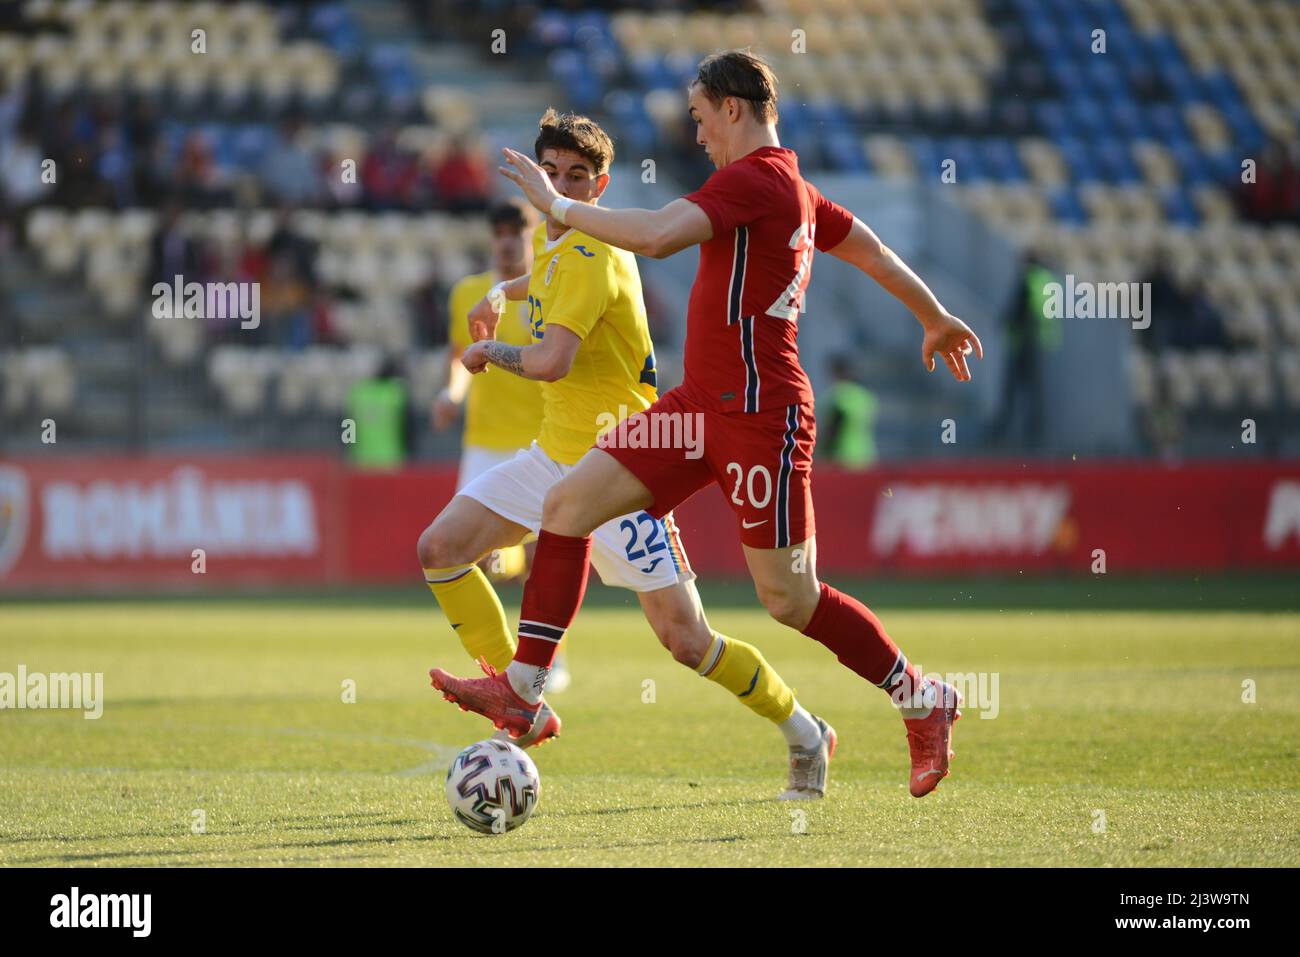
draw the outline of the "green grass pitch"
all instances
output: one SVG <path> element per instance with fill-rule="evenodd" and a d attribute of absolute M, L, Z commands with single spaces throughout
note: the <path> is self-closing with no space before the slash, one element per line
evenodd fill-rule
<path fill-rule="evenodd" d="M 565 723 L 561 739 L 534 752 L 544 785 L 538 810 L 522 829 L 499 837 L 474 834 L 453 820 L 442 795 L 445 767 L 459 748 L 488 735 L 487 723 L 434 697 L 425 672 L 435 663 L 464 673 L 472 666 L 433 604 L 293 601 L 0 603 L 0 672 L 103 671 L 105 704 L 99 721 L 71 711 L 0 711 L 0 864 L 9 866 L 124 865 L 990 865 L 1300 865 L 1300 616 L 1293 611 L 885 610 L 881 617 L 907 653 L 929 671 L 998 672 L 1000 714 L 990 720 L 971 710 L 955 729 L 952 775 L 923 801 L 908 797 L 904 727 L 885 697 L 842 668 L 825 649 L 769 620 L 753 603 L 709 610 L 713 627 L 758 644 L 808 707 L 834 724 L 841 739 L 825 801 L 792 805 L 772 800 L 785 783 L 785 751 L 779 732 L 716 687 L 669 659 L 634 608 L 608 604 L 583 610 L 569 640 L 574 687 L 552 700 Z M 356 703 L 343 702 L 344 680 L 355 681 Z M 1245 681 L 1254 682 L 1255 703 L 1242 701 Z"/>

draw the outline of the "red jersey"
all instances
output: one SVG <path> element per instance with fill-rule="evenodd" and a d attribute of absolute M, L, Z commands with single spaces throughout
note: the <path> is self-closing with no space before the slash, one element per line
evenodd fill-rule
<path fill-rule="evenodd" d="M 699 190 L 684 197 L 702 208 L 712 222 L 713 238 L 701 245 L 700 264 L 689 298 L 682 393 L 707 410 L 753 412 L 812 401 L 814 392 L 798 358 L 797 321 L 810 277 L 814 249 L 827 250 L 841 243 L 851 230 L 853 214 L 826 199 L 800 176 L 795 152 L 781 147 L 762 147 L 716 171 Z"/>

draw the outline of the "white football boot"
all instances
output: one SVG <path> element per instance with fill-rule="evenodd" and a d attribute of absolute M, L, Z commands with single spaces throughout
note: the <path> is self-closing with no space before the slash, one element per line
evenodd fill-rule
<path fill-rule="evenodd" d="M 794 747 L 789 748 L 790 759 L 788 789 L 778 796 L 778 800 L 814 800 L 823 798 L 827 787 L 828 767 L 836 749 L 837 739 L 834 729 L 822 719 L 812 715 L 821 731 L 821 738 L 817 747 L 806 749 Z"/>

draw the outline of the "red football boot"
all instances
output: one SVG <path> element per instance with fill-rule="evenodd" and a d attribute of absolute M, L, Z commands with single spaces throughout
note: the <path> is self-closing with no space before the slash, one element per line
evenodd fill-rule
<path fill-rule="evenodd" d="M 962 701 L 960 693 L 946 682 L 932 681 L 937 691 L 935 704 L 928 717 L 921 719 L 904 719 L 911 758 L 910 792 L 913 797 L 922 797 L 931 792 L 948 773 L 949 760 L 955 755 L 950 748 L 953 723 L 962 716 L 958 708 Z"/>
<path fill-rule="evenodd" d="M 541 703 L 531 704 L 518 695 L 510 684 L 505 673 L 499 673 L 481 657 L 479 663 L 486 676 L 482 678 L 458 678 L 438 668 L 430 669 L 431 686 L 443 693 L 445 699 L 458 705 L 462 711 L 472 711 L 490 719 L 496 728 L 504 730 L 513 738 L 524 736 L 531 731 L 541 708 Z"/>

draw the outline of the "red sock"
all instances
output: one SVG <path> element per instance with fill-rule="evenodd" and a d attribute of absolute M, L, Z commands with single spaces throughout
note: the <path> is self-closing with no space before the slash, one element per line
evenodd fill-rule
<path fill-rule="evenodd" d="M 802 633 L 821 643 L 834 652 L 841 663 L 868 681 L 892 694 L 906 680 L 905 693 L 921 687 L 921 676 L 889 637 L 879 619 L 862 603 L 822 582 L 821 597 L 812 617 Z"/>
<path fill-rule="evenodd" d="M 576 615 L 584 595 L 588 577 L 591 538 L 557 535 L 543 529 L 539 534 L 531 571 L 525 585 L 522 602 L 515 661 L 541 668 L 550 668 L 560 641 Z"/>

